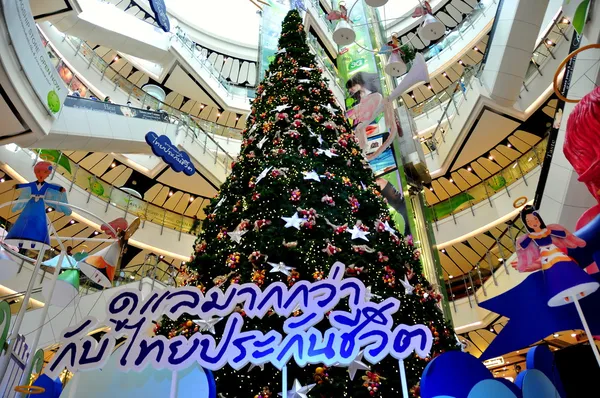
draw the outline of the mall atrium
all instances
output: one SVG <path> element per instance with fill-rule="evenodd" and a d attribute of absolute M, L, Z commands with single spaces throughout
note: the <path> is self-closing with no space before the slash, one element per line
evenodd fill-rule
<path fill-rule="evenodd" d="M 600 170 L 600 0 L 2 0 L 0 26 L 0 397 L 390 398 L 561 397 L 597 396 L 600 367 Z"/>

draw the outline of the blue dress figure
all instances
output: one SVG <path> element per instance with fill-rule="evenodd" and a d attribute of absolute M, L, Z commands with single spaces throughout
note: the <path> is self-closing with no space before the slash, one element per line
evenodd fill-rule
<path fill-rule="evenodd" d="M 520 271 L 525 273 L 542 269 L 543 273 L 539 274 L 548 294 L 548 306 L 555 307 L 571 303 L 573 298 L 582 298 L 596 291 L 600 285 L 588 274 L 567 254 L 569 249 L 584 248 L 587 242 L 572 234 L 563 227 L 555 224 L 546 226 L 542 219 L 532 206 L 525 206 L 521 213 L 521 217 L 528 233 L 517 240 L 517 246 L 518 261 L 512 264 Z"/>
<path fill-rule="evenodd" d="M 66 203 L 66 197 L 65 190 L 61 186 L 44 182 L 52 172 L 53 168 L 51 163 L 43 161 L 36 164 L 34 170 L 37 181 L 23 184 L 18 184 L 14 187 L 21 190 L 20 200 L 30 199 L 25 203 L 18 203 L 13 207 L 13 211 L 23 210 L 5 238 L 5 243 L 10 244 L 26 249 L 39 250 L 50 247 L 49 231 L 46 214 L 46 206 L 45 199 Z M 55 209 L 67 215 L 71 215 L 71 211 L 68 207 L 57 204 Z"/>

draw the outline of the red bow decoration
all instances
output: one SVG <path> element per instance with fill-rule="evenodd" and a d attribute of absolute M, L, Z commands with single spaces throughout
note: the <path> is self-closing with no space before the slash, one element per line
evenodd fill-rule
<path fill-rule="evenodd" d="M 427 14 L 432 14 L 432 9 L 429 3 L 430 2 L 424 1 L 422 6 L 418 6 L 413 13 L 412 18 L 417 18 L 423 16 Z"/>
<path fill-rule="evenodd" d="M 332 21 L 342 19 L 348 21 L 347 9 L 344 5 L 340 4 L 340 9 L 339 11 L 335 10 L 327 14 L 326 18 L 330 21 Z"/>

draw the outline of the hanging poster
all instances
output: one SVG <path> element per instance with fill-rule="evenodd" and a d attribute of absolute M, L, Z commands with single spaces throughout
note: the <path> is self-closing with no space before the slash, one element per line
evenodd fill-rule
<path fill-rule="evenodd" d="M 170 23 L 167 12 L 166 6 L 164 0 L 149 0 L 149 3 L 152 10 L 154 12 L 156 21 L 161 28 L 166 32 L 170 32 Z"/>
<path fill-rule="evenodd" d="M 28 0 L 2 0 L 4 17 L 12 41 L 12 45 L 24 73 L 37 96 L 51 116 L 56 118 L 68 93 L 66 86 L 62 82 L 56 70 L 52 64 L 45 49 L 33 18 Z"/>
<path fill-rule="evenodd" d="M 179 150 L 176 146 L 172 144 L 170 139 L 165 135 L 158 135 L 154 132 L 151 131 L 146 134 L 145 139 L 149 146 L 150 145 L 154 154 L 159 157 L 172 168 L 175 172 L 184 172 L 186 175 L 191 176 L 196 172 L 195 167 L 189 156 L 186 152 Z"/>

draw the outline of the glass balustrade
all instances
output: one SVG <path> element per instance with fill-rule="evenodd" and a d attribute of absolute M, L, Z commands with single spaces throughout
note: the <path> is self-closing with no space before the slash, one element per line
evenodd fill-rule
<path fill-rule="evenodd" d="M 484 201 L 489 200 L 495 194 L 504 190 L 509 191 L 510 186 L 523 178 L 527 178 L 526 175 L 541 164 L 546 153 L 547 141 L 547 137 L 538 143 L 508 166 L 497 173 L 485 179 L 478 184 L 456 195 L 428 207 L 430 214 L 430 219 L 435 222 L 457 214 L 466 209 Z"/>
<path fill-rule="evenodd" d="M 161 233 L 163 228 L 172 229 L 186 234 L 196 234 L 200 232 L 199 222 L 197 218 L 168 210 L 150 203 L 123 190 L 116 186 L 105 181 L 86 170 L 78 164 L 70 160 L 66 155 L 59 153 L 59 157 L 56 161 L 57 167 L 55 171 L 71 182 L 70 186 L 65 188 L 69 191 L 76 186 L 88 192 L 90 197 L 94 196 L 106 203 L 105 212 L 112 206 L 123 210 L 123 216 L 130 215 L 161 226 Z M 44 158 L 43 150 L 31 151 L 22 149 L 36 159 Z"/>
<path fill-rule="evenodd" d="M 255 88 L 249 87 L 244 87 L 232 84 L 225 78 L 221 75 L 220 71 L 216 69 L 211 61 L 206 56 L 206 52 L 197 50 L 197 44 L 187 36 L 185 32 L 180 28 L 176 27 L 175 35 L 171 38 L 178 40 L 181 44 L 189 53 L 189 54 L 211 77 L 218 84 L 220 88 L 226 92 L 226 96 L 230 98 L 237 98 L 245 100 L 249 100 L 255 97 Z"/>
<path fill-rule="evenodd" d="M 102 79 L 107 79 L 128 95 L 130 101 L 138 100 L 144 110 L 148 106 L 154 110 L 163 110 L 169 114 L 188 119 L 192 121 L 196 124 L 202 123 L 202 129 L 211 134 L 222 135 L 227 137 L 241 139 L 241 130 L 236 128 L 229 127 L 191 115 L 172 107 L 165 103 L 161 102 L 124 77 L 115 70 L 84 41 L 73 36 L 65 35 L 64 40 L 71 45 L 76 52 L 76 55 L 80 56 L 86 60 L 89 67 L 93 67 L 101 73 Z M 59 71 L 59 73 L 71 91 L 79 89 L 83 97 L 89 97 L 93 95 L 86 87 L 73 77 L 73 74 L 60 59 L 49 43 L 44 40 L 48 54 Z M 253 89 L 243 89 L 253 93 Z"/>

